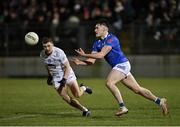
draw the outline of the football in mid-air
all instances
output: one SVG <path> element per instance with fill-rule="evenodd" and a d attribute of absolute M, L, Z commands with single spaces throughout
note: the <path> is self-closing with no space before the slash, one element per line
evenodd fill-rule
<path fill-rule="evenodd" d="M 38 43 L 39 39 L 38 35 L 34 32 L 28 32 L 25 36 L 25 42 L 30 45 L 36 45 Z"/>

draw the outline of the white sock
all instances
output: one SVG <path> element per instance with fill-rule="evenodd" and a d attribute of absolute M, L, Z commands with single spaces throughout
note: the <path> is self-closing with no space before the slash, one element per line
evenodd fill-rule
<path fill-rule="evenodd" d="M 88 109 L 87 108 L 83 106 L 83 111 L 88 111 Z"/>
<path fill-rule="evenodd" d="M 86 87 L 85 86 L 81 86 L 81 88 L 84 90 L 82 91 L 86 91 Z"/>

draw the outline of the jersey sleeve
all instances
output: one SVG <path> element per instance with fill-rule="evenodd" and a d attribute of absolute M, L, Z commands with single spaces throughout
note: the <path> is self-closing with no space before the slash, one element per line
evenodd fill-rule
<path fill-rule="evenodd" d="M 105 43 L 105 45 L 113 47 L 116 42 L 116 40 L 112 37 L 110 38 L 108 38 Z"/>
<path fill-rule="evenodd" d="M 60 50 L 60 60 L 63 64 L 68 60 L 66 55 L 63 50 Z"/>
<path fill-rule="evenodd" d="M 97 42 L 95 41 L 92 48 L 92 52 L 98 52 L 97 47 Z"/>
<path fill-rule="evenodd" d="M 39 56 L 41 60 L 43 60 L 45 55 L 44 54 L 43 50 L 41 51 Z"/>

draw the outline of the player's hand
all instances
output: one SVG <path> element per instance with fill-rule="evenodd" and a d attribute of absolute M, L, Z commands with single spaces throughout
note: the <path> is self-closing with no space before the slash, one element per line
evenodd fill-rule
<path fill-rule="evenodd" d="M 77 58 L 74 58 L 70 60 L 72 62 L 77 65 L 79 65 L 82 61 Z"/>
<path fill-rule="evenodd" d="M 52 85 L 53 83 L 52 82 L 52 78 L 53 80 L 52 76 L 48 76 L 47 83 L 48 85 Z"/>
<path fill-rule="evenodd" d="M 80 56 L 85 56 L 85 54 L 84 49 L 83 51 L 80 47 L 79 49 L 75 50 Z"/>
<path fill-rule="evenodd" d="M 67 81 L 67 79 L 66 78 L 62 78 L 61 82 L 60 80 L 59 82 L 61 87 L 64 87 Z"/>

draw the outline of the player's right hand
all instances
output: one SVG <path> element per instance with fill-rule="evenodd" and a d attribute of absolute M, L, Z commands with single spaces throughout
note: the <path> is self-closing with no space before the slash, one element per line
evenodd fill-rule
<path fill-rule="evenodd" d="M 81 56 L 84 56 L 85 54 L 84 50 L 81 48 L 77 49 L 74 50 Z"/>
<path fill-rule="evenodd" d="M 60 86 L 63 87 L 66 85 L 67 79 L 63 78 L 62 79 L 62 80 L 58 82 L 62 85 Z"/>
<path fill-rule="evenodd" d="M 70 60 L 72 62 L 77 65 L 79 65 L 81 61 L 77 58 L 74 58 Z"/>
<path fill-rule="evenodd" d="M 48 76 L 47 83 L 49 85 L 53 85 L 52 80 L 53 79 L 52 76 Z"/>

